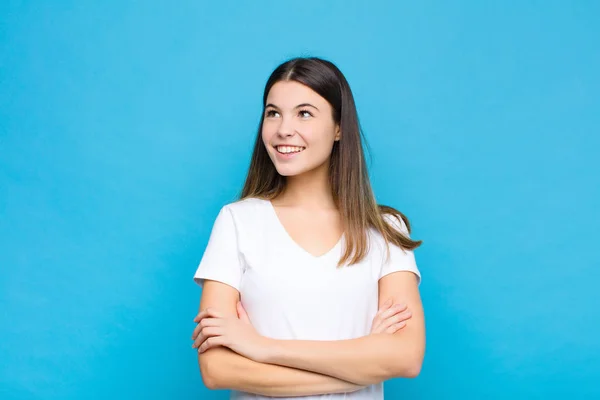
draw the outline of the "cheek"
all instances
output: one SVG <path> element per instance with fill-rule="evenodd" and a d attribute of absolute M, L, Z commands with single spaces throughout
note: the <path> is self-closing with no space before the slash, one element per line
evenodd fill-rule
<path fill-rule="evenodd" d="M 264 125 L 261 132 L 261 137 L 264 145 L 267 146 L 269 146 L 268 145 L 272 139 L 273 135 L 273 130 L 269 128 L 269 126 L 268 125 Z"/>
<path fill-rule="evenodd" d="M 261 134 L 264 139 L 271 141 L 278 132 L 279 130 L 279 123 L 276 119 L 265 118 L 263 121 Z"/>
<path fill-rule="evenodd" d="M 311 148 L 320 153 L 327 153 L 331 150 L 334 141 L 333 137 L 329 131 L 320 129 L 314 130 L 308 129 L 303 135 L 306 142 Z"/>

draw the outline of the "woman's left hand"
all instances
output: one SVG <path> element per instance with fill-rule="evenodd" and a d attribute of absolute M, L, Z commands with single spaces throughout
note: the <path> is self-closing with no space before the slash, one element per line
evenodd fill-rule
<path fill-rule="evenodd" d="M 252 325 L 241 303 L 237 302 L 237 310 L 239 318 L 227 316 L 216 310 L 209 308 L 199 313 L 194 320 L 198 325 L 194 331 L 192 338 L 194 340 L 193 348 L 198 348 L 198 352 L 202 353 L 211 348 L 221 346 L 227 347 L 237 353 L 255 361 L 264 362 L 268 354 L 269 344 L 269 339 L 260 335 Z"/>

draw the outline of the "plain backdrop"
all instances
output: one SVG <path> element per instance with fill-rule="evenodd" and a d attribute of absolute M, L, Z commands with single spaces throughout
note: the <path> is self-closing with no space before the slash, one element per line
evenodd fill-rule
<path fill-rule="evenodd" d="M 385 383 L 386 399 L 516 399 L 555 398 L 586 399 L 600 396 L 600 320 L 598 311 L 600 212 L 600 98 L 599 3 L 594 1 L 393 1 L 174 1 L 10 1 L 0 2 L 0 399 L 227 399 L 228 392 L 204 389 L 190 339 L 201 290 L 191 281 L 220 206 L 236 199 L 245 175 L 260 116 L 262 91 L 268 75 L 278 64 L 293 56 L 322 56 L 337 64 L 350 81 L 370 151 L 370 173 L 378 201 L 398 208 L 409 217 L 414 237 L 425 241 L 415 253 L 424 278 L 421 287 L 427 325 L 427 351 L 421 375 L 414 380 L 398 379 Z"/>

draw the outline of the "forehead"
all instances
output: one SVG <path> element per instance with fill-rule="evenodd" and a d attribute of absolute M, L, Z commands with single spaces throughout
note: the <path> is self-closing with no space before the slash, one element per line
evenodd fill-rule
<path fill-rule="evenodd" d="M 282 108 L 293 108 L 302 103 L 309 103 L 319 107 L 328 104 L 326 100 L 309 87 L 295 81 L 281 81 L 274 84 L 269 91 L 267 98 L 267 103 L 271 103 Z"/>

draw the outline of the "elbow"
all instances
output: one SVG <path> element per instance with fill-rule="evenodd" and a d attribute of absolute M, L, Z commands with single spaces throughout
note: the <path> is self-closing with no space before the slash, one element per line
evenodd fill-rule
<path fill-rule="evenodd" d="M 399 357 L 395 357 L 395 362 L 390 363 L 390 368 L 388 369 L 386 379 L 397 378 L 415 378 L 419 376 L 421 372 L 423 361 L 423 354 L 418 355 L 408 356 L 404 355 Z"/>
<path fill-rule="evenodd" d="M 204 373 L 202 373 L 202 381 L 205 387 L 210 390 L 216 390 L 220 388 L 217 384 L 215 379 L 214 378 L 209 376 Z"/>
<path fill-rule="evenodd" d="M 403 369 L 403 377 L 408 378 L 415 378 L 419 376 L 421 372 L 424 356 L 424 348 L 420 348 L 412 351 L 406 358 Z"/>
<path fill-rule="evenodd" d="M 405 366 L 403 376 L 406 378 L 414 378 L 418 377 L 421 371 L 422 365 L 422 360 L 416 360 L 409 363 Z"/>
<path fill-rule="evenodd" d="M 220 368 L 216 368 L 214 357 L 210 357 L 210 351 L 198 356 L 198 358 L 202 380 L 205 387 L 211 390 L 216 390 L 222 388 L 222 383 L 217 372 Z"/>

